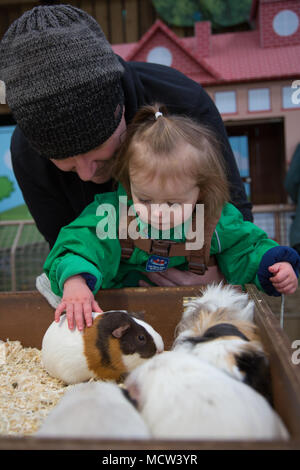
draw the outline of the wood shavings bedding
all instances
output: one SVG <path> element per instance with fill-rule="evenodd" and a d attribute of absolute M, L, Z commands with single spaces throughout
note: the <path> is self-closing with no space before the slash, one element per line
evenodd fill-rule
<path fill-rule="evenodd" d="M 5 435 L 30 435 L 36 432 L 50 411 L 58 402 L 68 388 L 64 383 L 57 379 L 50 377 L 41 364 L 41 351 L 35 348 L 24 348 L 19 341 L 11 341 L 7 340 L 6 342 L 0 341 L 0 434 Z"/>

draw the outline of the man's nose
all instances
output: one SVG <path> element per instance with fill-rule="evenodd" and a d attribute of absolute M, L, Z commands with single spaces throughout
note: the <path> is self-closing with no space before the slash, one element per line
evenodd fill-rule
<path fill-rule="evenodd" d="M 83 155 L 78 155 L 80 156 L 76 156 L 76 171 L 80 179 L 84 181 L 88 181 L 92 179 L 96 171 L 97 167 L 97 166 L 95 161 L 90 161 L 87 157 Z"/>

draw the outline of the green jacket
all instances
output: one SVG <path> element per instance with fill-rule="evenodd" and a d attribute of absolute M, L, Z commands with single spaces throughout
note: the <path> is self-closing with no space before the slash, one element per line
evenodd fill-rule
<path fill-rule="evenodd" d="M 126 286 L 128 277 L 136 271 L 146 272 L 146 265 L 150 255 L 136 247 L 129 260 L 121 260 L 121 248 L 118 238 L 108 238 L 100 240 L 97 235 L 97 228 L 100 222 L 102 229 L 108 219 L 108 213 L 118 234 L 119 206 L 119 195 L 126 195 L 120 184 L 118 191 L 95 196 L 94 202 L 87 206 L 80 216 L 67 226 L 61 229 L 58 238 L 45 263 L 44 269 L 51 282 L 51 286 L 54 293 L 61 296 L 63 292 L 63 285 L 68 277 L 83 273 L 91 290 L 95 293 L 101 288 L 118 288 Z M 228 202 L 224 207 L 212 239 L 210 255 L 216 255 L 218 264 L 228 283 L 239 285 L 254 283 L 259 289 L 263 290 L 257 275 L 263 255 L 269 250 L 279 245 L 274 241 L 267 238 L 266 233 L 252 223 L 244 221 L 241 212 Z M 186 258 L 182 257 L 170 257 L 168 267 L 177 267 L 184 270 L 188 269 Z M 97 216 L 97 208 L 105 208 L 104 204 L 109 204 L 114 208 L 103 214 Z M 174 231 L 170 230 L 170 240 L 175 240 Z M 181 239 L 175 241 L 185 241 L 184 234 Z M 128 206 L 133 203 L 129 199 Z"/>

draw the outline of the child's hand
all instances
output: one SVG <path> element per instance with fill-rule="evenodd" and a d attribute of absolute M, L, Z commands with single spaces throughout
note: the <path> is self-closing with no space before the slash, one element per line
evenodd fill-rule
<path fill-rule="evenodd" d="M 85 322 L 88 327 L 92 325 L 93 320 L 92 316 L 92 312 L 103 312 L 95 300 L 93 294 L 87 285 L 83 277 L 77 275 L 69 278 L 64 284 L 63 298 L 55 312 L 55 321 L 59 323 L 60 316 L 65 310 L 69 328 L 73 330 L 74 324 L 74 318 L 78 330 L 84 330 Z"/>
<path fill-rule="evenodd" d="M 298 286 L 298 280 L 296 275 L 290 263 L 286 262 L 279 262 L 274 264 L 267 269 L 274 275 L 269 279 L 277 291 L 283 294 L 293 294 L 296 290 Z"/>

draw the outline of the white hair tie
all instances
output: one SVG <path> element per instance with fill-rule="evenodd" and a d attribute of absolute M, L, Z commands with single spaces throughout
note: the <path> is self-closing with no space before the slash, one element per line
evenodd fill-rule
<path fill-rule="evenodd" d="M 160 117 L 164 115 L 159 111 L 155 113 L 155 116 L 156 120 Z"/>

